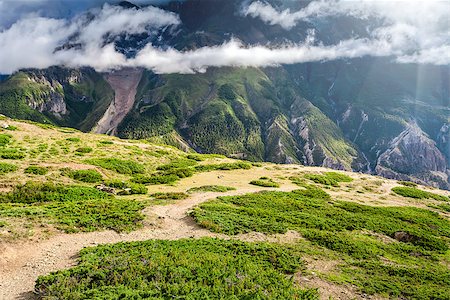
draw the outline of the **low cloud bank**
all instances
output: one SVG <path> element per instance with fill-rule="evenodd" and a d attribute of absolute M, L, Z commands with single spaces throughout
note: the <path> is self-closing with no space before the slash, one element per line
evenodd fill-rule
<path fill-rule="evenodd" d="M 424 63 L 440 65 L 450 64 L 450 21 L 449 17 L 450 7 L 450 1 L 428 0 L 401 0 L 391 1 L 357 0 L 319 0 L 311 2 L 301 10 L 293 12 L 289 9 L 279 10 L 268 4 L 258 0 L 241 9 L 243 15 L 261 19 L 265 23 L 272 25 L 279 25 L 286 30 L 295 30 L 295 26 L 300 22 L 335 16 L 351 17 L 361 19 L 373 18 L 380 20 L 380 25 L 368 33 L 373 41 L 367 44 L 377 45 L 376 41 L 388 43 L 395 52 L 391 55 L 397 55 L 397 62 L 404 63 Z"/>
<path fill-rule="evenodd" d="M 403 11 L 403 14 L 383 8 L 347 8 L 347 4 L 339 6 L 342 1 L 328 1 L 322 0 L 312 2 L 300 12 L 280 11 L 259 1 L 251 3 L 247 15 L 258 17 L 271 24 L 286 22 L 285 29 L 293 28 L 294 24 L 303 18 L 323 17 L 339 14 L 356 16 L 363 18 L 376 15 L 384 21 L 382 25 L 371 32 L 369 38 L 354 38 L 342 41 L 334 45 L 324 45 L 316 41 L 312 30 L 304 43 L 274 46 L 244 45 L 239 40 L 233 39 L 218 46 L 201 48 L 190 51 L 180 51 L 173 49 L 161 49 L 148 44 L 133 58 L 129 58 L 117 51 L 112 40 L 105 43 L 105 36 L 121 34 L 136 34 L 180 25 L 180 19 L 176 14 L 151 6 L 138 10 L 119 7 L 106 4 L 101 8 L 93 10 L 86 14 L 79 15 L 70 20 L 30 16 L 21 19 L 8 28 L 0 32 L 0 73 L 8 74 L 23 68 L 44 68 L 54 65 L 62 65 L 70 67 L 91 66 L 100 72 L 125 67 L 143 67 L 158 73 L 187 73 L 204 72 L 209 67 L 233 66 L 238 67 L 260 67 L 371 56 L 394 57 L 398 63 L 422 63 L 440 65 L 450 64 L 450 34 L 444 16 L 447 12 L 437 11 L 433 3 L 423 7 L 434 12 L 434 16 L 412 16 L 413 12 Z M 266 9 L 265 18 L 261 13 L 260 7 Z M 332 7 L 325 8 L 327 3 L 334 3 Z M 415 13 L 417 8 L 411 8 Z"/>

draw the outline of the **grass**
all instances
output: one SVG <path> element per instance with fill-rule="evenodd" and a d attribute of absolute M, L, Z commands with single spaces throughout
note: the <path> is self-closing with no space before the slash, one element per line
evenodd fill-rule
<path fill-rule="evenodd" d="M 128 175 L 139 174 L 144 173 L 145 169 L 144 166 L 134 161 L 128 160 L 123 160 L 115 158 L 95 158 L 93 159 L 86 160 L 86 163 L 104 168 L 105 169 L 114 171 L 120 174 L 124 174 Z"/>
<path fill-rule="evenodd" d="M 103 179 L 102 175 L 97 171 L 95 170 L 73 170 L 65 168 L 67 169 L 61 169 L 61 174 L 65 176 L 67 176 L 73 179 L 81 182 L 90 183 L 97 183 L 102 181 Z"/>
<path fill-rule="evenodd" d="M 22 151 L 18 149 L 14 148 L 2 148 L 4 149 L 0 149 L 0 158 L 5 159 L 15 160 L 19 160 L 25 158 L 26 156 L 26 154 Z"/>
<path fill-rule="evenodd" d="M 81 142 L 81 139 L 76 137 L 69 137 L 71 138 L 66 138 L 66 141 L 72 142 L 76 143 Z"/>
<path fill-rule="evenodd" d="M 32 166 L 27 167 L 24 171 L 25 174 L 44 175 L 46 175 L 48 172 L 48 168 L 39 166 L 32 165 Z"/>
<path fill-rule="evenodd" d="M 17 166 L 12 164 L 0 162 L 0 174 L 4 174 L 14 172 L 19 168 Z"/>
<path fill-rule="evenodd" d="M 115 180 L 116 181 L 110 181 L 105 183 L 107 186 L 120 189 L 122 190 L 117 194 L 120 195 L 126 195 L 143 194 L 147 194 L 148 190 L 146 186 L 143 184 L 136 183 L 132 182 L 128 182 Z"/>
<path fill-rule="evenodd" d="M 159 192 L 161 193 L 155 193 L 150 195 L 150 197 L 154 198 L 156 200 L 182 200 L 188 198 L 189 196 L 188 194 L 179 192 L 171 192 L 165 193 Z"/>
<path fill-rule="evenodd" d="M 450 222 L 436 213 L 428 210 L 411 207 L 373 207 L 350 202 L 334 201 L 322 190 L 312 187 L 291 192 L 263 192 L 241 196 L 223 197 L 202 204 L 192 211 L 191 215 L 198 224 L 213 231 L 230 235 L 252 232 L 262 232 L 267 234 L 284 233 L 288 230 L 298 231 L 312 247 L 325 248 L 329 250 L 342 260 L 342 265 L 330 280 L 354 284 L 365 293 L 412 299 L 445 299 L 450 293 L 450 272 L 447 267 L 450 235 Z M 400 238 L 407 235 L 407 239 Z"/>
<path fill-rule="evenodd" d="M 265 177 L 262 177 L 258 180 L 254 180 L 249 183 L 252 185 L 263 187 L 267 187 L 278 188 L 280 187 L 280 184 L 276 182 L 269 178 Z"/>
<path fill-rule="evenodd" d="M 25 216 L 30 219 L 35 219 L 46 223 L 55 224 L 57 228 L 69 233 L 72 232 L 111 229 L 119 232 L 124 231 L 129 231 L 140 227 L 144 216 L 139 212 L 144 208 L 143 204 L 133 200 L 123 199 L 117 199 L 105 193 L 90 187 L 57 185 L 50 183 L 34 183 L 30 182 L 24 185 L 16 186 L 12 192 L 0 194 L 0 221 L 2 217 L 15 218 L 22 218 Z"/>
<path fill-rule="evenodd" d="M 226 186 L 214 185 L 205 185 L 207 186 L 203 186 L 191 188 L 188 191 L 187 189 L 187 193 L 210 192 L 218 192 L 223 193 L 229 191 L 236 190 L 235 188 Z"/>
<path fill-rule="evenodd" d="M 75 151 L 78 153 L 82 153 L 87 154 L 85 153 L 90 153 L 94 150 L 90 147 L 79 147 L 81 148 L 77 148 Z"/>
<path fill-rule="evenodd" d="M 179 177 L 173 174 L 169 175 L 164 175 L 140 176 L 136 176 L 131 179 L 132 182 L 143 184 L 157 185 L 162 184 L 171 184 L 179 180 Z"/>
<path fill-rule="evenodd" d="M 424 191 L 416 188 L 414 187 L 395 187 L 391 190 L 395 193 L 404 197 L 412 198 L 417 199 L 432 199 L 440 201 L 449 201 L 450 199 L 449 197 L 444 196 L 429 192 Z"/>
<path fill-rule="evenodd" d="M 415 187 L 419 186 L 415 183 L 410 181 L 398 181 L 397 183 L 402 185 L 404 186 L 411 187 Z"/>
<path fill-rule="evenodd" d="M 221 170 L 231 170 L 244 169 L 246 170 L 251 169 L 252 165 L 250 163 L 242 162 L 237 162 L 233 163 L 223 163 L 217 164 L 199 165 L 195 167 L 195 170 L 199 172 L 203 172 Z"/>
<path fill-rule="evenodd" d="M 333 172 L 327 172 L 323 174 L 307 174 L 306 173 L 305 178 L 310 180 L 316 183 L 324 185 L 338 187 L 340 182 L 350 182 L 354 180 L 351 177 L 341 173 Z"/>
<path fill-rule="evenodd" d="M 200 240 L 154 241 L 124 243 L 88 248 L 81 251 L 78 266 L 37 278 L 36 289 L 40 297 L 62 299 L 214 299 L 318 299 L 317 292 L 313 290 L 304 290 L 295 286 L 289 275 L 302 269 L 301 257 L 294 251 L 277 245 L 264 243 L 251 243 L 205 238 Z"/>
<path fill-rule="evenodd" d="M 0 147 L 4 147 L 8 145 L 11 141 L 12 140 L 12 136 L 9 134 L 0 134 Z"/>

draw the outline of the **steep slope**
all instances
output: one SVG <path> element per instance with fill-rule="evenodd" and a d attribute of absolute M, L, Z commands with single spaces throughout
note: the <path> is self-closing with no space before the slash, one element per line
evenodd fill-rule
<path fill-rule="evenodd" d="M 145 70 L 137 86 L 138 76 L 132 78 L 133 83 L 119 80 L 120 76 L 106 75 L 111 84 L 103 76 L 89 69 L 71 70 L 56 67 L 41 71 L 28 70 L 15 74 L 0 84 L 0 114 L 43 122 L 52 122 L 89 131 L 97 125 L 95 132 L 109 132 L 125 138 L 148 139 L 153 142 L 170 144 L 186 151 L 194 149 L 200 152 L 221 153 L 232 157 L 287 163 L 292 162 L 386 175 L 381 163 L 389 161 L 390 176 L 404 177 L 448 189 L 450 184 L 442 175 L 449 172 L 450 156 L 449 136 L 450 112 L 449 103 L 450 67 L 393 63 L 392 58 L 356 58 L 260 69 L 254 68 L 243 69 L 231 68 L 209 69 L 205 74 L 169 75 L 157 75 Z M 258 19 L 243 16 L 237 13 L 242 3 L 236 0 L 188 0 L 168 3 L 163 7 L 180 14 L 181 25 L 142 35 L 116 37 L 116 48 L 130 57 L 148 41 L 162 48 L 172 47 L 180 51 L 221 44 L 233 37 L 250 44 L 273 44 L 289 42 L 302 42 L 311 30 L 315 30 L 316 38 L 326 44 L 333 44 L 348 37 L 349 32 L 362 37 L 367 36 L 365 20 L 351 22 L 338 18 L 332 22 L 300 22 L 292 31 L 266 24 Z M 391 150 L 393 141 L 409 128 L 408 123 L 413 119 L 427 140 L 419 137 L 417 148 L 426 149 L 434 142 L 432 153 L 425 156 L 416 151 L 410 151 L 407 160 L 400 162 Z M 267 1 L 295 11 L 306 4 L 301 1 Z M 434 166 L 418 170 L 413 162 L 425 159 L 423 166 Z M 137 72 L 130 70 L 115 72 Z M 436 177 L 437 168 L 441 174 Z"/>
<path fill-rule="evenodd" d="M 90 130 L 106 110 L 113 98 L 113 92 L 110 86 L 104 79 L 102 75 L 91 69 L 85 68 L 76 70 L 59 67 L 53 67 L 46 70 L 26 70 L 16 73 L 0 84 L 0 112 L 10 117 L 25 119 L 42 122 L 52 122 L 60 125 L 74 127 L 86 131 Z"/>
<path fill-rule="evenodd" d="M 217 155 L 188 154 L 171 147 L 156 145 L 144 141 L 128 140 L 48 125 L 17 121 L 0 116 L 0 299 L 73 298 L 85 291 L 86 298 L 103 298 L 112 288 L 114 298 L 126 288 L 126 295 L 144 295 L 160 293 L 162 279 L 168 278 L 170 298 L 201 290 L 202 296 L 215 294 L 205 288 L 223 286 L 225 292 L 233 294 L 236 289 L 230 289 L 230 277 L 240 283 L 246 271 L 245 287 L 266 294 L 259 284 L 264 281 L 269 289 L 291 287 L 311 290 L 309 299 L 384 299 L 395 297 L 437 299 L 445 299 L 448 293 L 448 256 L 450 228 L 448 208 L 449 192 L 358 173 L 333 171 L 329 169 L 296 165 L 251 164 Z M 289 276 L 281 274 L 288 284 L 281 287 L 273 272 L 262 278 L 261 272 L 269 265 L 289 265 Z M 138 183 L 162 172 L 182 173 L 188 176 L 168 184 L 157 182 Z M 190 243 L 202 243 L 204 237 L 212 237 L 210 255 L 204 257 L 205 247 L 191 248 Z M 240 259 L 261 255 L 261 250 L 267 257 L 262 266 L 256 266 Z M 268 178 L 279 187 L 264 187 L 250 183 Z M 242 244 L 231 247 L 228 257 L 221 254 L 225 241 Z M 188 285 L 181 289 L 173 289 L 173 274 Z M 226 277 L 222 273 L 238 258 L 237 268 Z M 5 158 L 8 149 L 17 149 L 23 156 Z M 177 248 L 165 248 L 165 241 L 176 241 Z M 148 251 L 159 250 L 158 256 L 148 260 Z M 84 176 L 76 178 L 73 174 L 99 174 L 100 178 Z M 410 196 L 393 193 L 397 190 L 413 192 Z M 408 134 L 419 134 L 412 123 Z M 99 250 L 103 255 L 100 260 L 92 251 Z M 256 245 L 262 245 L 260 250 L 254 251 Z M 283 296 L 274 298 L 289 299 L 295 298 Z"/>
<path fill-rule="evenodd" d="M 105 75 L 106 80 L 114 91 L 115 97 L 106 111 L 102 118 L 101 118 L 93 129 L 93 132 L 105 134 L 116 135 L 117 133 L 117 127 L 123 120 L 128 113 L 132 108 L 134 104 L 138 85 L 140 81 L 143 71 L 140 69 L 120 69 L 122 70 L 115 71 Z"/>

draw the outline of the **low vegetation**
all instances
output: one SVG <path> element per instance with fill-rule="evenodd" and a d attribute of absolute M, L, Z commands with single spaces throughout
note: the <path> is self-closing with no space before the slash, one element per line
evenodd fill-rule
<path fill-rule="evenodd" d="M 143 194 L 147 194 L 148 190 L 146 186 L 143 184 L 136 183 L 132 182 L 128 182 L 115 180 L 114 181 L 110 181 L 105 183 L 107 187 L 108 186 L 114 188 L 122 190 L 118 192 L 118 195 L 126 195 Z"/>
<path fill-rule="evenodd" d="M 450 198 L 448 197 L 425 191 L 418 189 L 414 187 L 395 187 L 391 190 L 395 193 L 404 197 L 412 198 L 417 199 L 432 199 L 440 201 L 450 201 Z"/>
<path fill-rule="evenodd" d="M 179 192 L 173 192 L 163 193 L 159 192 L 161 193 L 155 193 L 150 195 L 153 199 L 160 200 L 182 200 L 188 198 L 189 196 L 188 194 Z"/>
<path fill-rule="evenodd" d="M 199 165 L 195 167 L 195 170 L 201 172 L 213 171 L 220 170 L 231 170 L 244 169 L 246 170 L 251 169 L 252 165 L 250 163 L 242 162 L 237 162 L 233 163 L 223 163 L 217 164 Z"/>
<path fill-rule="evenodd" d="M 73 170 L 65 168 L 60 171 L 63 176 L 67 176 L 73 179 L 81 182 L 90 183 L 97 183 L 102 181 L 103 179 L 102 175 L 97 171 L 95 170 Z"/>
<path fill-rule="evenodd" d="M 0 134 L 0 147 L 4 147 L 8 145 L 11 141 L 12 140 L 12 136 L 9 134 Z"/>
<path fill-rule="evenodd" d="M 86 160 L 86 163 L 104 168 L 104 169 L 111 170 L 120 174 L 124 174 L 128 175 L 139 174 L 144 173 L 145 169 L 144 166 L 134 161 L 128 160 L 123 160 L 115 158 L 96 158 L 92 159 Z"/>
<path fill-rule="evenodd" d="M 202 204 L 190 213 L 198 224 L 213 231 L 233 235 L 255 231 L 269 234 L 278 233 L 286 233 L 288 229 L 297 231 L 310 243 L 310 247 L 324 247 L 343 260 L 337 274 L 331 275 L 330 280 L 355 284 L 364 292 L 370 294 L 380 294 L 391 297 L 422 299 L 445 299 L 450 293 L 450 279 L 445 256 L 449 250 L 450 222 L 437 214 L 428 210 L 411 207 L 373 207 L 350 202 L 334 201 L 323 191 L 317 188 L 308 187 L 288 193 L 278 192 L 263 192 L 241 196 L 223 197 Z"/>
<path fill-rule="evenodd" d="M 121 199 L 117 199 L 109 195 L 94 188 L 81 186 L 70 186 L 48 183 L 38 183 L 30 182 L 26 184 L 17 186 L 10 192 L 0 194 L 0 217 L 19 218 L 26 216 L 37 221 L 48 223 L 54 223 L 56 227 L 67 232 L 90 231 L 105 229 L 110 229 L 118 231 L 129 231 L 140 227 L 144 216 L 139 212 L 144 208 L 143 204 L 133 200 Z"/>
<path fill-rule="evenodd" d="M 229 191 L 236 190 L 235 188 L 226 186 L 214 185 L 205 185 L 207 186 L 203 186 L 191 188 L 186 192 L 189 193 L 208 192 L 218 192 L 223 193 Z"/>
<path fill-rule="evenodd" d="M 258 180 L 254 180 L 249 183 L 252 185 L 263 187 L 267 187 L 278 188 L 280 187 L 280 184 L 274 181 L 270 178 L 264 177 L 262 177 Z"/>
<path fill-rule="evenodd" d="M 398 184 L 400 184 L 404 186 L 411 187 L 417 187 L 417 184 L 413 182 L 409 181 L 398 181 Z"/>
<path fill-rule="evenodd" d="M 81 148 L 77 148 L 75 151 L 78 153 L 80 153 L 87 154 L 85 153 L 90 153 L 94 150 L 90 147 L 79 147 Z"/>
<path fill-rule="evenodd" d="M 344 174 L 336 172 L 327 172 L 323 174 L 307 174 L 306 173 L 305 178 L 310 180 L 316 183 L 329 186 L 338 187 L 340 182 L 350 182 L 354 180 L 350 177 Z"/>
<path fill-rule="evenodd" d="M 17 166 L 12 164 L 0 162 L 0 174 L 4 174 L 12 172 L 14 172 L 18 169 Z"/>
<path fill-rule="evenodd" d="M 200 240 L 154 241 L 124 243 L 88 248 L 81 251 L 79 263 L 76 267 L 41 277 L 37 280 L 36 289 L 40 297 L 60 299 L 93 299 L 97 298 L 108 299 L 224 299 L 318 299 L 317 290 L 303 290 L 294 285 L 293 280 L 288 276 L 302 269 L 302 262 L 300 256 L 289 248 L 267 243 L 250 243 L 205 238 Z"/>
<path fill-rule="evenodd" d="M 12 148 L 0 148 L 0 158 L 5 159 L 14 160 L 18 160 L 22 159 L 26 157 L 26 154 L 22 151 L 20 149 Z"/>
<path fill-rule="evenodd" d="M 41 175 L 46 175 L 48 172 L 48 168 L 44 167 L 38 166 L 33 165 L 28 167 L 24 170 L 24 173 L 28 174 Z"/>

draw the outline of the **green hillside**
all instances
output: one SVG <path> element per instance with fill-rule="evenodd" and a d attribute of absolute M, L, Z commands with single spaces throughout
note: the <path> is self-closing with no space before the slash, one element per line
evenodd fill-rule
<path fill-rule="evenodd" d="M 221 155 L 186 153 L 174 147 L 152 144 L 145 140 L 123 140 L 113 137 L 85 133 L 72 129 L 37 123 L 15 121 L 2 116 L 0 137 L 0 236 L 2 258 L 0 276 L 5 287 L 0 292 L 0 297 L 11 298 L 34 289 L 39 299 L 123 299 L 171 299 L 175 297 L 194 299 L 217 298 L 250 299 L 309 299 L 358 298 L 364 295 L 389 298 L 446 299 L 450 282 L 449 263 L 450 227 L 448 211 L 449 193 L 405 181 L 399 182 L 357 173 L 331 171 L 324 168 L 258 163 L 229 159 Z"/>

